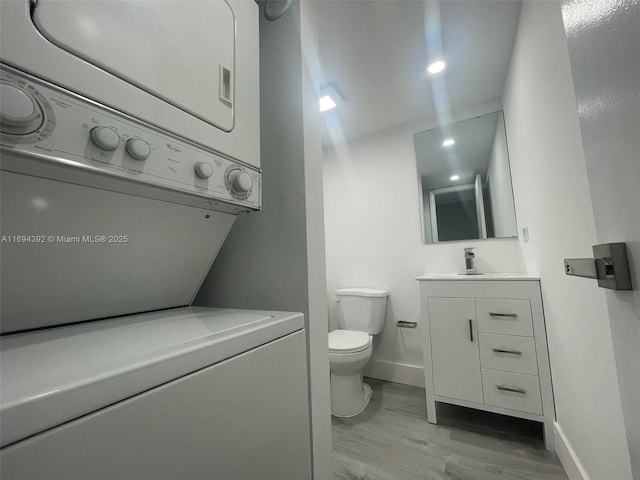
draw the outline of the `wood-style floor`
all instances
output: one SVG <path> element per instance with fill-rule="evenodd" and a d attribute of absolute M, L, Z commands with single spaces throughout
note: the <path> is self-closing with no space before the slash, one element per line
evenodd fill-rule
<path fill-rule="evenodd" d="M 567 479 L 556 455 L 544 449 L 541 430 L 538 423 L 438 403 L 438 426 L 427 423 L 424 389 L 372 379 L 364 379 L 373 389 L 372 399 L 364 412 L 353 418 L 332 418 L 334 476 L 336 480 L 496 480 Z"/>

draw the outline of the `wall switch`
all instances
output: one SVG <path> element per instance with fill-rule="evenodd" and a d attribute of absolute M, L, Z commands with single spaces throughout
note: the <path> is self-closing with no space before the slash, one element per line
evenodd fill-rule
<path fill-rule="evenodd" d="M 525 243 L 529 241 L 529 232 L 528 227 L 525 227 L 521 229 L 522 239 Z"/>

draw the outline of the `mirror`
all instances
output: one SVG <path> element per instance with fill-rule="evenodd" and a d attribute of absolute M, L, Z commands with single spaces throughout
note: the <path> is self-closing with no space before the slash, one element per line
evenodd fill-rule
<path fill-rule="evenodd" d="M 414 137 L 417 168 L 422 199 L 421 206 L 424 243 L 476 239 L 517 237 L 517 230 L 504 118 L 503 111 L 498 111 L 438 128 L 416 133 Z"/>

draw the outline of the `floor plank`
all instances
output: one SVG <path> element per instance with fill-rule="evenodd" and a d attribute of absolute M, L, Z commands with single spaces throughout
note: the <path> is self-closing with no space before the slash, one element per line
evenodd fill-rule
<path fill-rule="evenodd" d="M 359 416 L 348 418 L 332 418 L 332 427 L 334 455 L 334 479 L 339 480 L 563 480 L 567 478 L 555 454 L 544 449 L 539 423 L 448 405 L 438 405 L 439 425 L 427 423 L 424 389 L 372 379 L 365 379 L 374 391 L 370 403 Z"/>

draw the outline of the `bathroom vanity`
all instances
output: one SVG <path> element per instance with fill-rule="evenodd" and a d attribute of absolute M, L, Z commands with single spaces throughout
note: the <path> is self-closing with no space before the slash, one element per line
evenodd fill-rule
<path fill-rule="evenodd" d="M 546 334 L 539 278 L 510 274 L 486 274 L 482 275 L 425 275 L 417 278 L 420 285 L 421 312 L 424 352 L 426 397 L 428 422 L 437 423 L 436 402 L 448 403 L 536 421 L 544 423 L 544 443 L 548 450 L 555 450 L 553 428 L 555 415 Z"/>

